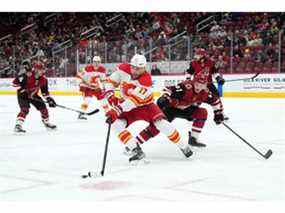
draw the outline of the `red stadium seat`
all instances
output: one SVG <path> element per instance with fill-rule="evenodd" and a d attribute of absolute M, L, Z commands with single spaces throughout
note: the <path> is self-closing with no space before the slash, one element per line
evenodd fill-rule
<path fill-rule="evenodd" d="M 278 73 L 278 67 L 272 67 L 271 70 L 272 73 Z"/>
<path fill-rule="evenodd" d="M 263 73 L 270 73 L 271 72 L 271 68 L 269 67 L 263 67 L 262 72 Z"/>

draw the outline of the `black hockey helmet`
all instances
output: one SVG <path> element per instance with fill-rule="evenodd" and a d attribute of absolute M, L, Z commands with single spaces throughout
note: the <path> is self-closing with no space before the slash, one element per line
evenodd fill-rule
<path fill-rule="evenodd" d="M 25 60 L 22 62 L 22 66 L 26 69 L 24 70 L 30 70 L 31 69 L 31 65 L 29 60 Z"/>

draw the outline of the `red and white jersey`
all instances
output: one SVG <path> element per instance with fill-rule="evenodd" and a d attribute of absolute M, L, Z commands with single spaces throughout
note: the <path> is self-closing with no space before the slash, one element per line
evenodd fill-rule
<path fill-rule="evenodd" d="M 94 84 L 99 84 L 100 80 L 99 82 L 100 79 L 104 79 L 106 75 L 106 70 L 104 66 L 100 65 L 97 67 L 91 64 L 90 64 L 86 66 L 82 71 L 77 73 L 77 78 L 81 79 L 82 80 L 80 84 L 80 86 L 85 87 L 89 87 Z"/>
<path fill-rule="evenodd" d="M 125 101 L 121 105 L 124 111 L 129 111 L 137 107 L 153 103 L 153 93 L 151 89 L 152 83 L 152 79 L 150 73 L 146 72 L 139 76 L 134 76 L 131 72 L 131 65 L 126 63 L 118 64 L 116 71 L 111 74 L 107 79 L 105 85 L 105 89 L 108 91 L 113 90 L 113 92 L 115 88 L 120 88 L 121 95 Z"/>

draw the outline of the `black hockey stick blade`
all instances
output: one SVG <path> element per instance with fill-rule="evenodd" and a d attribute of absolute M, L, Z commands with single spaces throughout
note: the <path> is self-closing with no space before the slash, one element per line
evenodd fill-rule
<path fill-rule="evenodd" d="M 252 77 L 251 78 L 252 81 L 254 79 L 261 73 L 259 72 L 257 73 Z"/>
<path fill-rule="evenodd" d="M 101 172 L 100 171 L 100 175 L 98 172 L 93 172 L 89 171 L 87 174 L 81 175 L 81 178 L 85 179 L 88 178 L 97 178 L 103 176 Z"/>
<path fill-rule="evenodd" d="M 273 153 L 273 152 L 270 148 L 264 156 L 265 159 L 268 159 Z"/>
<path fill-rule="evenodd" d="M 99 112 L 99 109 L 96 109 L 88 113 L 84 113 L 84 114 L 89 116 Z"/>

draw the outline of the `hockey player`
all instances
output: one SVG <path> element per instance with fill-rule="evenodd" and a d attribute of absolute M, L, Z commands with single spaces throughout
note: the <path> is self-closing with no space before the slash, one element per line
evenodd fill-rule
<path fill-rule="evenodd" d="M 39 66 L 32 68 L 30 63 L 27 61 L 23 61 L 23 68 L 20 72 L 18 76 L 13 80 L 13 86 L 17 88 L 17 93 L 18 103 L 20 107 L 20 111 L 17 117 L 16 124 L 14 130 L 17 133 L 22 133 L 27 132 L 22 128 L 23 122 L 24 124 L 25 119 L 29 112 L 30 104 L 31 104 L 41 113 L 42 121 L 45 127 L 50 130 L 56 129 L 56 126 L 50 123 L 49 122 L 49 114 L 46 105 L 43 100 L 38 94 L 39 90 L 45 99 L 48 103 L 49 107 L 56 107 L 56 103 L 52 97 L 50 97 L 48 89 L 48 83 L 47 79 L 44 75 L 44 68 Z"/>
<path fill-rule="evenodd" d="M 101 100 L 101 92 L 102 90 L 99 79 L 100 79 L 104 78 L 106 74 L 106 70 L 104 66 L 102 65 L 101 64 L 101 58 L 98 56 L 94 56 L 93 59 L 93 63 L 88 65 L 80 72 L 78 72 L 77 76 L 81 81 L 79 87 L 80 85 L 80 90 L 82 93 L 83 98 L 83 102 L 81 105 L 81 110 L 86 111 L 90 103 L 93 96 L 97 98 L 99 100 Z M 78 119 L 84 120 L 88 119 L 82 115 L 84 114 L 79 114 Z"/>
<path fill-rule="evenodd" d="M 215 96 L 215 98 L 220 98 L 219 93 L 217 89 L 213 83 L 213 79 L 214 77 L 218 84 L 222 85 L 226 82 L 225 81 L 222 77 L 218 71 L 218 68 L 215 63 L 211 59 L 206 56 L 207 55 L 205 49 L 201 48 L 198 48 L 195 52 L 194 60 L 192 61 L 191 62 L 189 68 L 187 69 L 187 73 L 190 74 L 190 78 L 200 73 L 204 73 L 207 77 L 208 81 L 208 87 L 210 91 L 212 96 Z M 225 120 L 228 120 L 228 117 L 225 116 Z"/>
<path fill-rule="evenodd" d="M 146 70 L 146 64 L 147 66 L 146 58 L 142 55 L 137 54 L 133 56 L 130 64 L 126 63 L 118 65 L 117 70 L 108 78 L 105 84 L 105 99 L 112 107 L 106 112 L 107 122 L 114 123 L 113 126 L 120 140 L 132 152 L 132 156 L 129 159 L 129 161 L 139 160 L 145 157 L 145 155 L 130 132 L 126 128 L 134 122 L 139 120 L 143 120 L 153 124 L 156 128 L 167 136 L 173 143 L 177 145 L 186 157 L 190 157 L 192 153 L 188 144 L 182 141 L 178 132 L 165 118 L 165 116 L 157 105 L 153 101 L 153 94 L 151 90 L 152 82 L 151 75 Z M 114 95 L 114 88 L 120 87 L 122 96 L 125 100 L 121 103 L 118 102 Z"/>
<path fill-rule="evenodd" d="M 189 121 L 193 121 L 192 128 L 192 135 L 189 130 L 189 139 L 188 141 L 189 145 L 200 147 L 205 147 L 206 145 L 198 141 L 198 139 L 204 125 L 207 119 L 207 111 L 205 108 L 198 106 L 202 103 L 207 103 L 211 105 L 214 111 L 214 120 L 218 125 L 224 121 L 223 112 L 223 108 L 219 98 L 209 95 L 209 90 L 207 87 L 207 76 L 202 73 L 196 74 L 193 80 L 185 80 L 180 83 L 176 86 L 167 87 L 164 91 L 164 93 L 157 101 L 158 105 L 162 110 L 170 123 L 176 118 L 180 118 L 185 119 Z M 136 137 L 138 142 L 142 144 L 151 138 L 157 135 L 160 132 L 151 124 L 145 129 Z"/>

